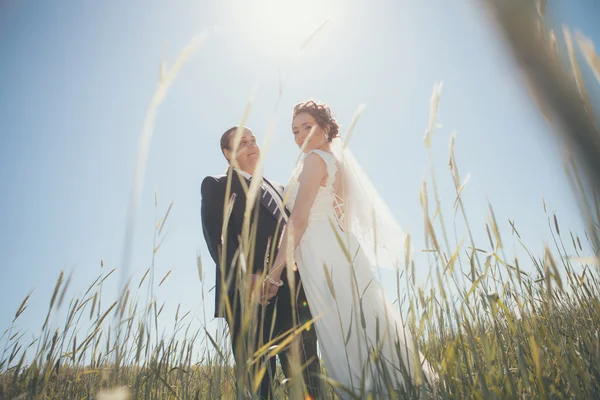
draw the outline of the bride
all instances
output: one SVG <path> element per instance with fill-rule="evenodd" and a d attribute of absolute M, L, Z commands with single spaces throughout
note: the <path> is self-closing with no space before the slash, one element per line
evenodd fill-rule
<path fill-rule="evenodd" d="M 285 198 L 291 211 L 278 253 L 266 278 L 264 302 L 275 296 L 281 283 L 282 268 L 293 253 L 315 323 L 320 348 L 328 377 L 337 382 L 338 393 L 342 398 L 358 396 L 365 397 L 369 393 L 379 396 L 389 396 L 391 391 L 408 391 L 408 380 L 413 384 L 436 379 L 435 373 L 416 349 L 409 330 L 405 328 L 398 310 L 386 299 L 383 288 L 375 275 L 377 265 L 396 266 L 403 251 L 405 236 L 348 149 L 344 149 L 338 133 L 339 127 L 332 115 L 328 105 L 309 101 L 294 106 L 292 128 L 295 141 L 306 155 L 294 173 L 286 188 Z"/>

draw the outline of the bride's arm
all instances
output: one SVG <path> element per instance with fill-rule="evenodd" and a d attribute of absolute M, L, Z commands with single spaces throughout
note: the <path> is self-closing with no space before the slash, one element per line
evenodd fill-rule
<path fill-rule="evenodd" d="M 280 280 L 282 268 L 286 263 L 286 257 L 288 250 L 288 246 L 293 246 L 292 249 L 295 249 L 299 243 L 306 229 L 311 208 L 318 192 L 319 188 L 327 177 L 327 168 L 325 163 L 321 157 L 311 152 L 305 159 L 302 171 L 298 179 L 299 185 L 299 189 L 295 204 L 287 223 L 281 240 L 281 244 L 277 255 L 268 275 L 275 280 Z M 290 241 L 290 230 L 292 235 Z"/>

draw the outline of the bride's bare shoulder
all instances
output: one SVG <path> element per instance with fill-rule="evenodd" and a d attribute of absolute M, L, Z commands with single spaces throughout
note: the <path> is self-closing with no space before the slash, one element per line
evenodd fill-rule
<path fill-rule="evenodd" d="M 303 164 L 302 171 L 300 175 L 300 180 L 318 180 L 322 180 L 327 174 L 327 166 L 323 158 L 319 155 L 311 151 L 305 158 Z"/>

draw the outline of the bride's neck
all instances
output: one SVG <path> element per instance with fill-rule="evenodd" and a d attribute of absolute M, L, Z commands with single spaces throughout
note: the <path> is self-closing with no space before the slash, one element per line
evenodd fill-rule
<path fill-rule="evenodd" d="M 317 149 L 320 150 L 328 152 L 331 152 L 331 147 L 329 142 L 326 143 Z"/>

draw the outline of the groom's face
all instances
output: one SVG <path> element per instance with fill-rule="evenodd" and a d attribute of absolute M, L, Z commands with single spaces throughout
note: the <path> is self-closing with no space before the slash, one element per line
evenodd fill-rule
<path fill-rule="evenodd" d="M 245 129 L 242 134 L 236 154 L 233 154 L 235 131 L 230 136 L 230 150 L 226 150 L 226 155 L 232 165 L 236 164 L 232 161 L 235 159 L 241 170 L 248 173 L 252 174 L 258 162 L 260 155 L 260 149 L 256 142 L 256 138 L 249 129 Z"/>

